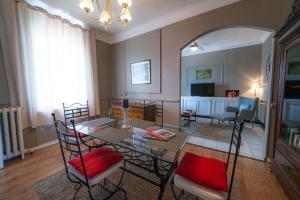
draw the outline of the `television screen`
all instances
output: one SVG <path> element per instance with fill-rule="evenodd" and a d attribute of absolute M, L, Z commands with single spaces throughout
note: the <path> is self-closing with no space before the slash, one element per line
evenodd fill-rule
<path fill-rule="evenodd" d="M 201 83 L 199 84 L 191 84 L 191 96 L 197 96 L 210 97 L 214 96 L 215 83 Z"/>

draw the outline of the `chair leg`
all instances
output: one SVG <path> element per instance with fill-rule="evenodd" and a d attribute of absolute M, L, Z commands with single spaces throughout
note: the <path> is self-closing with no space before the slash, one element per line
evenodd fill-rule
<path fill-rule="evenodd" d="M 171 188 L 173 195 L 175 199 L 176 200 L 180 200 L 181 196 L 184 194 L 184 190 L 181 190 L 181 191 L 178 197 L 176 195 L 174 188 L 174 176 L 171 181 Z"/>
<path fill-rule="evenodd" d="M 78 192 L 80 189 L 82 185 L 81 183 L 77 184 L 76 184 L 74 188 L 76 190 L 75 194 L 74 194 L 72 199 L 75 200 L 76 197 Z"/>

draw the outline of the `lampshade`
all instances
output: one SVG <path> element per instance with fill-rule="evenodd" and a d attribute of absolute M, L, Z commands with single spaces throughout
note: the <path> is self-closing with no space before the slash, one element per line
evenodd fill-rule
<path fill-rule="evenodd" d="M 94 10 L 93 1 L 94 0 L 80 0 L 79 7 L 87 13 L 89 13 L 93 11 Z"/>
<path fill-rule="evenodd" d="M 253 83 L 251 88 L 255 90 L 259 89 L 260 87 L 260 85 L 256 82 L 254 83 Z"/>
<path fill-rule="evenodd" d="M 127 5 L 124 7 L 131 7 L 132 3 L 132 0 L 118 0 L 119 5 L 123 7 L 125 6 L 123 5 Z"/>
<path fill-rule="evenodd" d="M 132 19 L 131 14 L 128 8 L 129 7 L 123 7 L 121 13 L 120 20 L 126 23 L 130 22 Z"/>

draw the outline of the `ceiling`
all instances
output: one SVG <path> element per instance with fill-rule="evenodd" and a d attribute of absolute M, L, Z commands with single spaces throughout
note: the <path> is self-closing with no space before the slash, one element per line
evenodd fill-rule
<path fill-rule="evenodd" d="M 130 9 L 132 16 L 132 20 L 126 29 L 121 29 L 115 22 L 107 33 L 112 37 L 112 42 L 116 42 L 145 33 L 146 32 L 157 29 L 162 27 L 193 16 L 234 3 L 240 0 L 132 0 L 133 4 Z M 41 1 L 51 7 L 59 10 L 70 15 L 70 16 L 83 22 L 87 27 L 95 27 L 105 33 L 105 29 L 102 26 L 93 22 L 86 17 L 84 15 L 82 11 L 79 7 L 79 0 L 28 0 L 31 1 Z M 120 13 L 120 6 L 118 5 L 117 0 L 111 0 L 113 10 L 116 15 Z M 97 10 L 92 16 L 97 18 L 99 14 Z"/>
<path fill-rule="evenodd" d="M 182 56 L 187 56 L 212 52 L 230 49 L 243 47 L 261 44 L 265 42 L 267 38 L 271 36 L 272 32 L 267 31 L 259 29 L 243 27 L 235 27 L 233 28 L 227 28 L 214 31 L 203 36 L 195 40 L 200 47 L 197 51 L 190 51 L 190 44 L 182 50 Z"/>

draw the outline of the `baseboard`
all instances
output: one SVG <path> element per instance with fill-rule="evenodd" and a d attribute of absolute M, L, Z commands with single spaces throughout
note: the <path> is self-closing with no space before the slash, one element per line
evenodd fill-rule
<path fill-rule="evenodd" d="M 26 148 L 25 150 L 25 153 L 31 153 L 38 150 L 45 148 L 54 144 L 58 143 L 58 140 L 56 139 L 57 140 L 53 140 L 48 142 L 35 147 L 30 148 Z"/>

